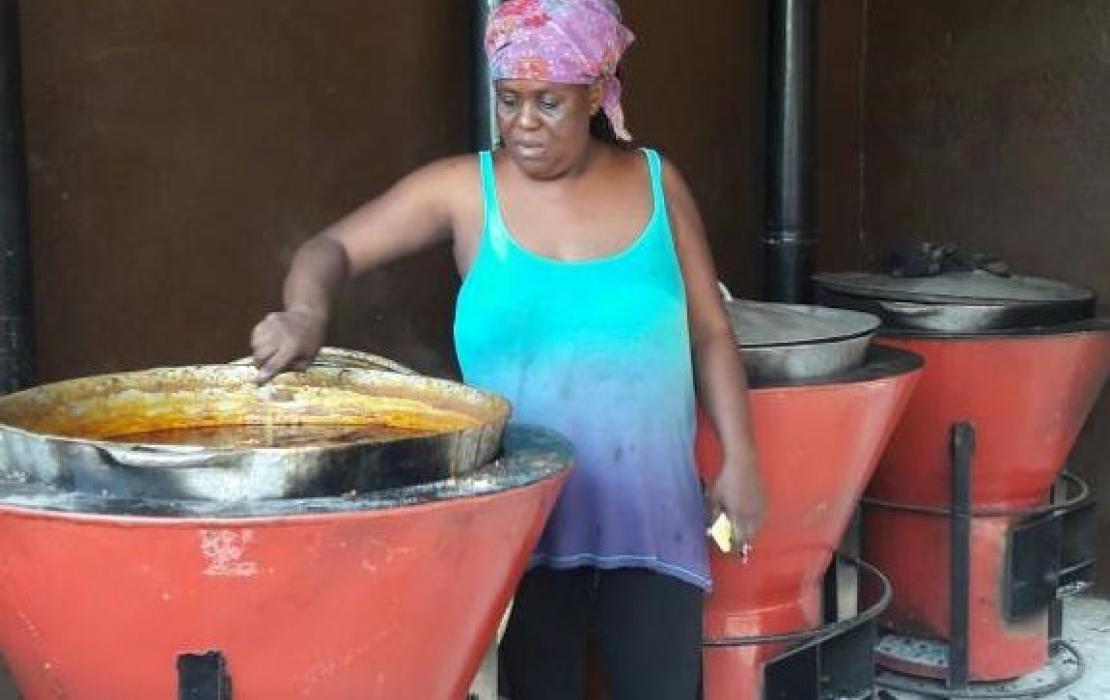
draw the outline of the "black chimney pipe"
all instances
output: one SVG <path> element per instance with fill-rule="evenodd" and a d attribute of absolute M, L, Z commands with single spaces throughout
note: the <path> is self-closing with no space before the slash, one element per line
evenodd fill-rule
<path fill-rule="evenodd" d="M 763 241 L 764 277 L 763 298 L 769 301 L 803 303 L 810 299 L 816 240 L 814 191 L 816 163 L 814 131 L 814 95 L 816 24 L 816 0 L 769 0 L 768 87 L 766 225 Z"/>
<path fill-rule="evenodd" d="M 492 148 L 495 137 L 492 113 L 492 87 L 488 63 L 484 48 L 484 36 L 491 9 L 501 0 L 472 0 L 472 51 L 471 98 L 472 102 L 471 127 L 471 146 L 473 150 L 487 150 Z"/>
<path fill-rule="evenodd" d="M 22 96 L 18 0 L 0 0 L 0 98 L 0 394 L 27 387 L 32 379 L 32 334 L 28 231 L 26 167 L 23 135 Z"/>

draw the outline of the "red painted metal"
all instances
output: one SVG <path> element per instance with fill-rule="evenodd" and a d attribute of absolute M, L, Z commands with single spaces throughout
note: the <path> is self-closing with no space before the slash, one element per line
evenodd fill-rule
<path fill-rule="evenodd" d="M 926 365 L 920 385 L 893 437 L 869 490 L 876 497 L 907 504 L 948 505 L 950 497 L 949 431 L 953 421 L 970 420 L 977 428 L 972 497 L 973 503 L 1018 506 L 1040 503 L 1056 477 L 1110 370 L 1110 331 L 1093 331 L 1035 336 L 985 336 L 962 338 L 883 338 L 882 343 L 913 351 L 924 357 Z"/>
<path fill-rule="evenodd" d="M 710 547 L 714 590 L 707 598 L 704 623 L 707 638 L 765 635 L 799 631 L 817 626 L 821 620 L 821 580 L 882 450 L 911 393 L 920 371 L 862 381 L 806 386 L 755 389 L 750 392 L 753 424 L 767 499 L 766 522 L 753 543 L 753 558 L 747 565 Z M 708 649 L 704 651 L 705 700 L 755 700 L 761 696 L 760 681 L 763 662 L 783 651 L 781 644 Z M 698 441 L 698 461 L 710 475 L 720 460 L 720 447 L 704 420 Z"/>
<path fill-rule="evenodd" d="M 865 559 L 880 567 L 894 585 L 894 601 L 883 618 L 883 624 L 903 634 L 930 639 L 949 639 L 949 527 L 946 519 L 905 512 L 868 509 L 865 513 L 863 536 Z M 1015 518 L 978 518 L 972 521 L 971 532 L 969 631 L 969 669 L 974 680 L 988 681 L 1012 678 L 1043 667 L 1048 661 L 1047 611 L 1012 623 L 1003 618 L 1001 592 L 1005 564 L 1006 534 Z M 948 667 L 880 656 L 883 666 L 912 675 L 942 679 L 946 677 Z"/>
<path fill-rule="evenodd" d="M 926 358 L 924 374 L 871 483 L 868 495 L 894 503 L 946 507 L 950 504 L 949 430 L 954 421 L 971 421 L 976 429 L 976 449 L 973 465 L 972 507 L 1021 508 L 1043 503 L 1110 370 L 1110 331 L 1093 330 L 1055 334 L 929 338 L 883 338 L 884 343 L 912 351 Z M 949 639 L 948 526 L 944 518 L 869 507 L 864 524 L 864 557 L 891 578 L 895 598 L 883 621 L 902 634 Z M 1041 667 L 1046 662 L 1047 626 L 1043 615 L 1014 624 L 1004 621 L 1001 589 L 1009 518 L 978 518 L 972 524 L 971 620 L 969 634 L 970 677 L 974 680 L 988 681 L 1016 677 Z"/>
<path fill-rule="evenodd" d="M 59 514 L 8 507 L 0 508 L 0 643 L 25 700 L 143 700 L 175 698 L 177 693 L 176 656 L 219 649 L 226 656 L 237 700 L 389 698 L 403 700 L 452 700 L 463 697 L 566 475 L 562 475 L 491 495 L 362 512 L 268 518 L 196 520 Z"/>

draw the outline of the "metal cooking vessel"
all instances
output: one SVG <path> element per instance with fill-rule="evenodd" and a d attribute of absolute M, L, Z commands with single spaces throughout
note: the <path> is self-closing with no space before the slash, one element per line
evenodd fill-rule
<path fill-rule="evenodd" d="M 1095 311 L 1096 297 L 1092 292 L 1057 281 L 1031 277 L 1001 277 L 982 270 L 966 272 L 951 272 L 931 277 L 913 278 L 870 273 L 824 273 L 815 275 L 817 301 L 825 305 L 873 313 L 882 318 L 884 331 L 903 331 L 918 334 L 941 334 L 982 333 L 1067 324 L 1091 318 Z"/>
<path fill-rule="evenodd" d="M 821 379 L 842 374 L 862 365 L 873 336 L 879 325 L 879 319 L 869 314 L 814 306 L 761 302 L 746 300 L 730 300 L 725 302 L 749 380 L 754 387 Z"/>
<path fill-rule="evenodd" d="M 0 460 L 20 478 L 79 492 L 138 498 L 230 500 L 311 497 L 361 493 L 436 481 L 468 473 L 496 458 L 510 407 L 504 398 L 453 382 L 403 373 L 412 371 L 385 359 L 346 351 L 324 351 L 321 364 L 390 366 L 389 371 L 315 365 L 307 372 L 281 375 L 266 387 L 257 387 L 255 368 L 233 364 L 157 369 L 85 378 L 51 384 L 0 397 Z M 130 443 L 108 437 L 168 428 L 253 424 L 258 425 L 300 423 L 306 426 L 365 425 L 369 419 L 388 425 L 421 429 L 422 435 L 345 441 L 273 447 L 223 447 Z"/>

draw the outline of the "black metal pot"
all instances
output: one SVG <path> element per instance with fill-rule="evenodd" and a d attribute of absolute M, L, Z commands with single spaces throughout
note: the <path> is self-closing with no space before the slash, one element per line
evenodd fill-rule
<path fill-rule="evenodd" d="M 754 386 L 819 379 L 843 374 L 863 364 L 870 343 L 879 325 L 879 319 L 869 314 L 812 306 L 738 300 L 728 300 L 726 305 L 750 383 Z"/>
<path fill-rule="evenodd" d="M 510 407 L 504 398 L 455 383 L 411 374 L 399 365 L 383 370 L 317 365 L 306 372 L 282 375 L 265 387 L 256 386 L 257 370 L 243 365 L 212 365 L 148 370 L 63 381 L 0 397 L 0 457 L 7 471 L 33 482 L 47 483 L 66 490 L 139 498 L 188 498 L 214 500 L 315 497 L 397 488 L 466 474 L 496 458 Z M 294 425 L 306 427 L 358 426 L 373 423 L 415 429 L 408 438 L 402 430 L 385 439 L 343 439 L 343 432 L 314 444 L 208 446 L 201 444 L 152 444 L 126 437 L 165 428 L 235 425 Z M 323 364 L 392 365 L 390 361 L 361 356 L 342 361 L 343 353 L 325 352 Z"/>

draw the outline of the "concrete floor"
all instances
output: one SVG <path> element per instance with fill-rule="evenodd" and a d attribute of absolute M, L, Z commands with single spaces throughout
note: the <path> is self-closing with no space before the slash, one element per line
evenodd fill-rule
<path fill-rule="evenodd" d="M 1049 696 L 1043 696 L 1048 700 L 1110 700 L 1110 601 L 1091 598 L 1076 598 L 1065 604 L 1065 638 L 1075 644 L 1086 659 L 1086 674 L 1076 685 Z M 4 670 L 0 666 L 0 700 L 20 700 Z M 894 695 L 900 700 L 919 700 L 920 696 L 901 693 Z"/>
<path fill-rule="evenodd" d="M 1058 700 L 1104 700 L 1110 697 L 1110 604 L 1107 600 L 1079 598 L 1065 606 L 1065 637 L 1076 644 L 1085 658 L 1087 667 L 1085 677 L 1074 686 L 1052 696 Z"/>

